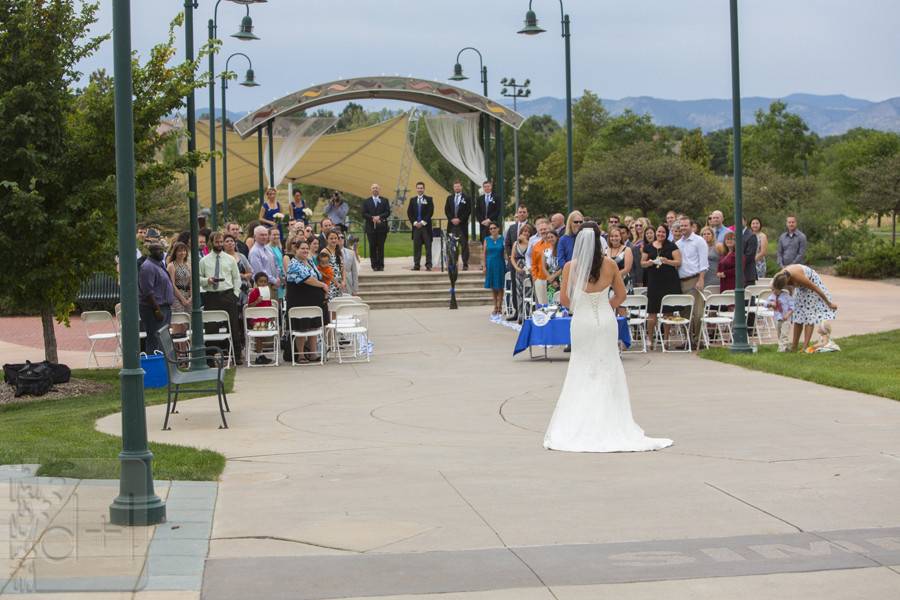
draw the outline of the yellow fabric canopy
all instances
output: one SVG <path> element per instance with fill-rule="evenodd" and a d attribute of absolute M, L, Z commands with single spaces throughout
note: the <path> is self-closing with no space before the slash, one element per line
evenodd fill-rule
<path fill-rule="evenodd" d="M 338 190 L 361 197 L 369 197 L 371 184 L 379 182 L 383 196 L 393 198 L 397 187 L 404 155 L 408 148 L 407 133 L 408 113 L 377 125 L 320 137 L 290 170 L 286 178 L 300 183 Z M 227 141 L 228 163 L 228 194 L 230 198 L 258 189 L 258 146 L 255 134 L 243 140 L 235 133 L 229 130 Z M 449 193 L 427 173 L 409 148 L 411 163 L 407 180 L 400 185 L 413 194 L 417 180 L 426 184 L 426 193 L 437 198 L 445 198 Z M 210 184 L 209 163 L 204 163 L 197 172 L 199 202 L 203 206 L 210 206 Z M 209 149 L 208 121 L 197 121 L 197 149 Z M 217 200 L 222 202 L 222 158 L 217 161 Z M 265 182 L 268 181 L 268 160 L 265 133 L 263 143 L 263 164 L 266 170 Z M 405 215 L 405 203 L 394 207 L 395 215 Z M 221 128 L 217 128 L 217 148 L 221 151 Z M 274 143 L 275 154 L 279 150 L 281 142 L 277 136 Z"/>

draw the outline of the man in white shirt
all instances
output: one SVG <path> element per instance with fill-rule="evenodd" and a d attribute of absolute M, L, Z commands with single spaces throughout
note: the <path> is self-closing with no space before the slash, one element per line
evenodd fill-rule
<path fill-rule="evenodd" d="M 199 276 L 204 310 L 225 310 L 228 314 L 235 355 L 235 361 L 239 362 L 244 341 L 243 328 L 240 318 L 239 300 L 241 283 L 239 269 L 236 260 L 224 252 L 224 234 L 215 231 L 210 237 L 211 252 L 199 260 Z M 207 332 L 218 332 L 218 324 L 211 323 Z M 254 249 L 260 244 L 256 243 Z"/>
<path fill-rule="evenodd" d="M 679 222 L 680 237 L 675 242 L 681 252 L 681 264 L 678 270 L 683 293 L 693 295 L 694 303 L 690 327 L 692 342 L 696 345 L 699 335 L 703 304 L 702 288 L 705 274 L 709 267 L 708 256 L 708 247 L 704 239 L 693 233 L 691 219 L 682 215 Z"/>

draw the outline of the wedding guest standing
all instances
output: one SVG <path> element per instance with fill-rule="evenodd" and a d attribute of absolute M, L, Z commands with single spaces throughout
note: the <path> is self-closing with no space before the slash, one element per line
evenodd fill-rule
<path fill-rule="evenodd" d="M 565 264 L 571 259 L 574 246 L 575 238 L 584 221 L 583 214 L 579 211 L 575 210 L 569 214 L 565 224 L 564 233 L 560 238 L 557 247 L 557 258 L 560 269 L 564 268 Z"/>
<path fill-rule="evenodd" d="M 755 263 L 756 273 L 758 278 L 764 278 L 767 273 L 766 257 L 768 249 L 768 241 L 767 234 L 762 231 L 761 219 L 753 217 L 750 222 L 750 230 L 756 235 L 758 247 L 755 258 Z"/>
<path fill-rule="evenodd" d="M 240 358 L 243 345 L 243 326 L 240 322 L 238 300 L 240 295 L 241 281 L 238 265 L 234 259 L 224 253 L 224 235 L 220 232 L 216 232 L 211 235 L 212 252 L 200 260 L 199 267 L 200 286 L 203 293 L 203 305 L 205 310 L 223 310 L 228 314 L 236 362 L 240 362 Z M 265 247 L 266 241 L 254 245 L 254 250 L 259 246 Z M 210 328 L 218 328 L 218 324 L 209 324 Z M 264 232 L 266 228 L 259 226 Z"/>
<path fill-rule="evenodd" d="M 174 287 L 167 271 L 163 266 L 164 252 L 162 245 L 157 243 L 150 243 L 148 247 L 148 258 L 140 265 L 138 278 L 139 296 L 139 314 L 147 332 L 145 350 L 149 354 L 162 349 L 158 334 L 158 330 L 171 321 L 171 305 L 175 302 Z"/>
<path fill-rule="evenodd" d="M 495 223 L 490 223 L 487 227 L 489 234 L 483 243 L 483 254 L 485 258 L 482 268 L 485 273 L 484 289 L 491 289 L 493 300 L 493 308 L 492 317 L 498 317 L 501 313 L 501 309 L 504 287 L 505 272 L 504 255 L 504 242 L 500 235 L 499 226 Z"/>
<path fill-rule="evenodd" d="M 524 262 L 522 268 L 517 269 L 513 263 L 516 256 L 513 250 L 513 246 L 521 236 L 522 229 L 528 227 L 528 209 L 524 204 L 520 204 L 516 211 L 515 220 L 507 230 L 504 237 L 504 241 L 505 255 L 509 263 L 510 270 L 515 270 L 517 274 L 516 283 L 513 287 L 513 304 L 517 313 L 507 318 L 510 322 L 518 320 L 520 314 L 519 310 L 521 303 L 521 281 L 520 277 L 524 279 Z"/>
<path fill-rule="evenodd" d="M 344 268 L 343 253 L 340 244 L 340 231 L 336 228 L 328 232 L 325 250 L 328 254 L 329 262 L 334 274 L 327 296 L 329 301 L 330 300 L 341 296 L 346 288 L 346 276 Z"/>
<path fill-rule="evenodd" d="M 388 219 L 391 213 L 390 202 L 380 195 L 380 187 L 377 183 L 371 185 L 371 196 L 363 202 L 362 215 L 365 222 L 365 231 L 368 239 L 371 264 L 373 271 L 384 271 L 384 248 L 388 232 Z"/>
<path fill-rule="evenodd" d="M 614 227 L 608 232 L 609 256 L 616 264 L 623 281 L 627 294 L 631 294 L 633 290 L 633 283 L 631 278 L 633 255 L 630 249 L 623 242 L 623 235 L 620 228 Z"/>
<path fill-rule="evenodd" d="M 425 195 L 425 183 L 420 181 L 416 183 L 416 196 L 409 199 L 407 214 L 412 229 L 411 233 L 413 244 L 413 270 L 419 271 L 423 245 L 425 250 L 425 266 L 427 271 L 432 271 L 432 220 L 434 205 L 432 197 Z"/>
<path fill-rule="evenodd" d="M 743 255 L 744 260 L 743 265 L 744 285 L 747 286 L 755 284 L 757 278 L 756 263 L 756 258 L 758 246 L 758 241 L 756 236 L 747 225 L 746 220 L 744 218 L 742 231 L 743 241 Z"/>
<path fill-rule="evenodd" d="M 723 255 L 718 264 L 718 269 L 717 276 L 719 280 L 720 292 L 724 292 L 735 289 L 736 268 L 735 239 L 735 233 L 732 231 L 727 231 L 724 237 L 724 244 L 718 248 L 720 255 Z"/>
<path fill-rule="evenodd" d="M 647 279 L 648 313 L 648 326 L 652 332 L 656 326 L 657 316 L 662 310 L 661 302 L 663 297 L 670 294 L 681 294 L 681 284 L 677 269 L 681 264 L 681 255 L 677 246 L 668 239 L 670 234 L 669 229 L 666 225 L 659 225 L 655 231 L 655 238 L 652 243 L 643 245 L 641 262 Z"/>
<path fill-rule="evenodd" d="M 459 238 L 459 242 L 461 246 L 461 256 L 463 264 L 463 270 L 468 270 L 469 253 L 468 242 L 468 221 L 471 215 L 471 206 L 470 199 L 462 192 L 462 183 L 457 179 L 453 184 L 453 193 L 448 196 L 445 203 L 445 215 L 448 221 L 448 234 L 454 234 Z"/>
<path fill-rule="evenodd" d="M 704 279 L 703 284 L 704 288 L 708 286 L 716 286 L 721 285 L 718 276 L 718 268 L 720 257 L 714 231 L 710 226 L 704 226 L 701 230 L 700 234 L 707 245 L 707 256 L 708 268 L 704 274 Z"/>
<path fill-rule="evenodd" d="M 346 234 L 342 233 L 339 236 L 340 245 L 343 257 L 343 261 L 346 278 L 346 292 L 350 295 L 357 295 L 358 289 L 358 267 L 359 261 L 356 249 L 356 243 L 358 240 L 353 236 L 349 236 L 345 239 Z"/>
<path fill-rule="evenodd" d="M 776 257 L 779 267 L 786 267 L 793 264 L 804 264 L 807 242 L 806 236 L 798 228 L 796 216 L 790 215 L 786 218 L 786 231 L 782 233 L 778 240 Z"/>
<path fill-rule="evenodd" d="M 480 240 L 484 241 L 489 234 L 489 230 L 492 223 L 500 224 L 500 199 L 494 197 L 492 181 L 486 180 L 483 184 L 484 193 L 476 199 L 475 214 L 479 224 Z"/>
<path fill-rule="evenodd" d="M 305 211 L 307 206 L 302 196 L 302 191 L 299 189 L 294 189 L 292 199 L 290 203 L 290 215 L 291 225 L 295 222 L 302 222 L 304 225 L 308 220 Z"/>
<path fill-rule="evenodd" d="M 187 245 L 177 241 L 172 247 L 169 254 L 170 259 L 167 269 L 173 285 L 175 300 L 172 305 L 172 312 L 190 313 L 192 308 L 191 299 L 191 271 Z"/>

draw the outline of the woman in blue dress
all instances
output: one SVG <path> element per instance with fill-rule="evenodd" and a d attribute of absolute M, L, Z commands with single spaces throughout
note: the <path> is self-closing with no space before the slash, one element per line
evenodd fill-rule
<path fill-rule="evenodd" d="M 503 296 L 505 270 L 504 251 L 504 243 L 500 235 L 499 226 L 492 222 L 489 226 L 489 237 L 485 238 L 483 249 L 484 260 L 482 266 L 485 276 L 484 288 L 492 290 L 493 304 L 492 318 L 500 316 Z"/>
<path fill-rule="evenodd" d="M 304 199 L 303 199 L 301 190 L 295 189 L 293 192 L 293 197 L 290 203 L 291 215 L 290 217 L 292 222 L 297 221 L 301 222 L 305 225 L 308 220 L 305 211 L 307 207 Z"/>
<path fill-rule="evenodd" d="M 284 233 L 281 222 L 276 220 L 276 215 L 281 213 L 280 203 L 276 200 L 277 190 L 270 186 L 266 191 L 265 196 L 261 203 L 258 219 L 261 223 L 270 229 L 277 226 L 282 239 L 284 239 Z"/>

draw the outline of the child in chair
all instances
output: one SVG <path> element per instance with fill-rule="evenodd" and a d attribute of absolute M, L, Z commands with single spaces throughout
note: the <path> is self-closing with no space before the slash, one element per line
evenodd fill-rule
<path fill-rule="evenodd" d="M 794 308 L 794 300 L 788 289 L 774 290 L 772 294 L 766 302 L 766 306 L 773 309 L 776 326 L 776 333 L 778 341 L 778 352 L 786 352 L 790 346 L 789 333 L 791 330 L 791 318 Z"/>
<path fill-rule="evenodd" d="M 254 288 L 249 292 L 247 307 L 272 307 L 272 292 L 269 282 L 268 276 L 263 272 L 259 272 L 254 275 Z M 266 330 L 272 328 L 272 319 L 266 318 L 253 318 L 248 321 L 250 330 Z M 256 338 L 254 341 L 254 350 L 257 355 L 256 364 L 266 364 L 272 361 L 263 355 L 263 338 Z"/>

